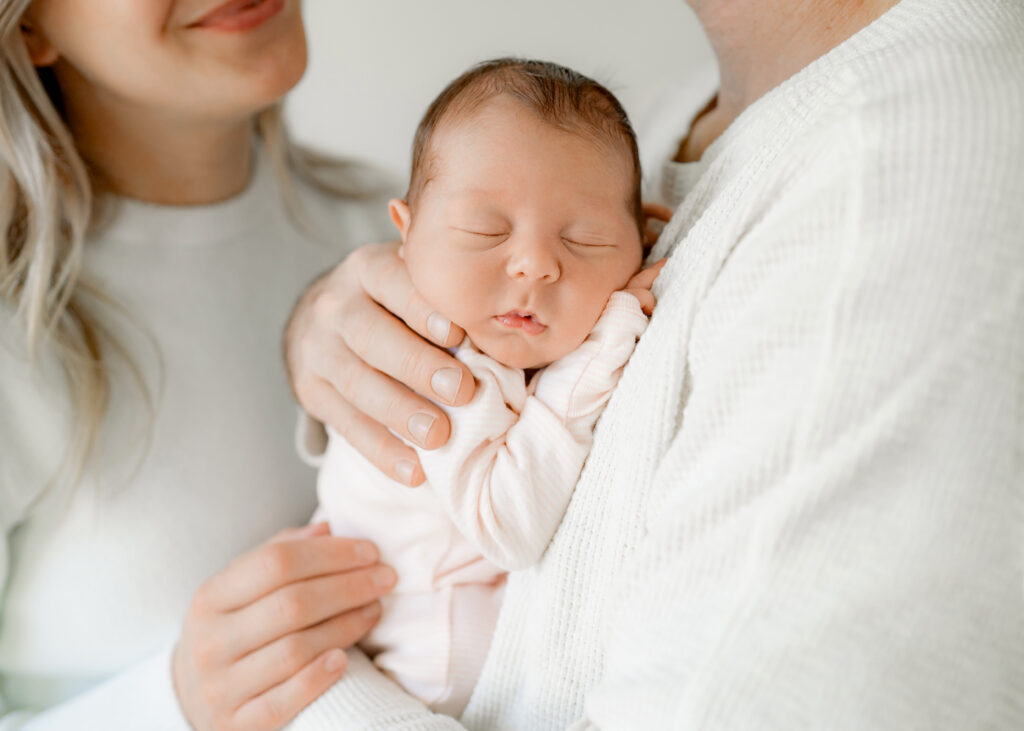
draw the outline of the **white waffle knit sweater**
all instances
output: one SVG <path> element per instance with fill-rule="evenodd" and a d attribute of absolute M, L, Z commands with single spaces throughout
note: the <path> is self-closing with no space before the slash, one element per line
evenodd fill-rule
<path fill-rule="evenodd" d="M 655 287 L 659 305 L 596 430 L 594 447 L 558 532 L 540 565 L 512 575 L 488 662 L 461 721 L 429 714 L 353 651 L 347 675 L 294 722 L 297 729 L 403 728 L 602 729 L 917 729 L 1024 728 L 1024 500 L 1024 5 L 1018 0 L 905 0 L 883 17 L 760 99 L 705 153 L 701 172 L 653 254 L 671 256 Z"/>

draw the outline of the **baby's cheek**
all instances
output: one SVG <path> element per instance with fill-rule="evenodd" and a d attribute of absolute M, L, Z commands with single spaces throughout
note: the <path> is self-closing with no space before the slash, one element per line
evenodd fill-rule
<path fill-rule="evenodd" d="M 585 340 L 593 328 L 603 308 L 603 303 L 585 302 L 573 307 L 568 308 L 562 320 L 559 338 L 559 344 L 566 353 L 572 351 Z"/>

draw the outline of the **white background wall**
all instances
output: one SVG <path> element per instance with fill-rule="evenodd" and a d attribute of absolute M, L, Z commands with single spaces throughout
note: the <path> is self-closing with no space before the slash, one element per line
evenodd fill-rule
<path fill-rule="evenodd" d="M 304 10 L 310 46 L 310 63 L 307 74 L 289 102 L 289 120 L 295 137 L 332 152 L 370 159 L 405 179 L 413 131 L 427 105 L 449 81 L 476 62 L 505 54 L 534 57 L 566 64 L 602 82 L 620 97 L 627 111 L 645 88 L 683 77 L 690 71 L 711 61 L 709 48 L 690 8 L 681 0 L 305 0 Z"/>

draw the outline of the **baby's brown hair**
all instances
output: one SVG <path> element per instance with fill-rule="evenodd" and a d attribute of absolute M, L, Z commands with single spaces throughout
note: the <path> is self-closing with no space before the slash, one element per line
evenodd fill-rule
<path fill-rule="evenodd" d="M 635 132 L 621 104 L 609 90 L 597 82 L 573 70 L 551 62 L 508 57 L 485 61 L 473 67 L 450 83 L 429 106 L 415 133 L 410 181 L 406 199 L 411 207 L 432 175 L 431 139 L 440 125 L 470 113 L 495 96 L 506 95 L 522 103 L 544 121 L 563 131 L 586 134 L 599 144 L 624 145 L 632 164 L 633 178 L 627 203 L 642 236 L 645 229 L 641 198 L 641 170 Z"/>

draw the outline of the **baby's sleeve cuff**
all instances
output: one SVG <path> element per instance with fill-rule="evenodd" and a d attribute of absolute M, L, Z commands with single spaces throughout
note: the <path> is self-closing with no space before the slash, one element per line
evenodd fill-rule
<path fill-rule="evenodd" d="M 299 408 L 295 431 L 295 448 L 301 460 L 314 468 L 319 468 L 323 460 L 328 441 L 326 429 L 324 425 Z"/>

